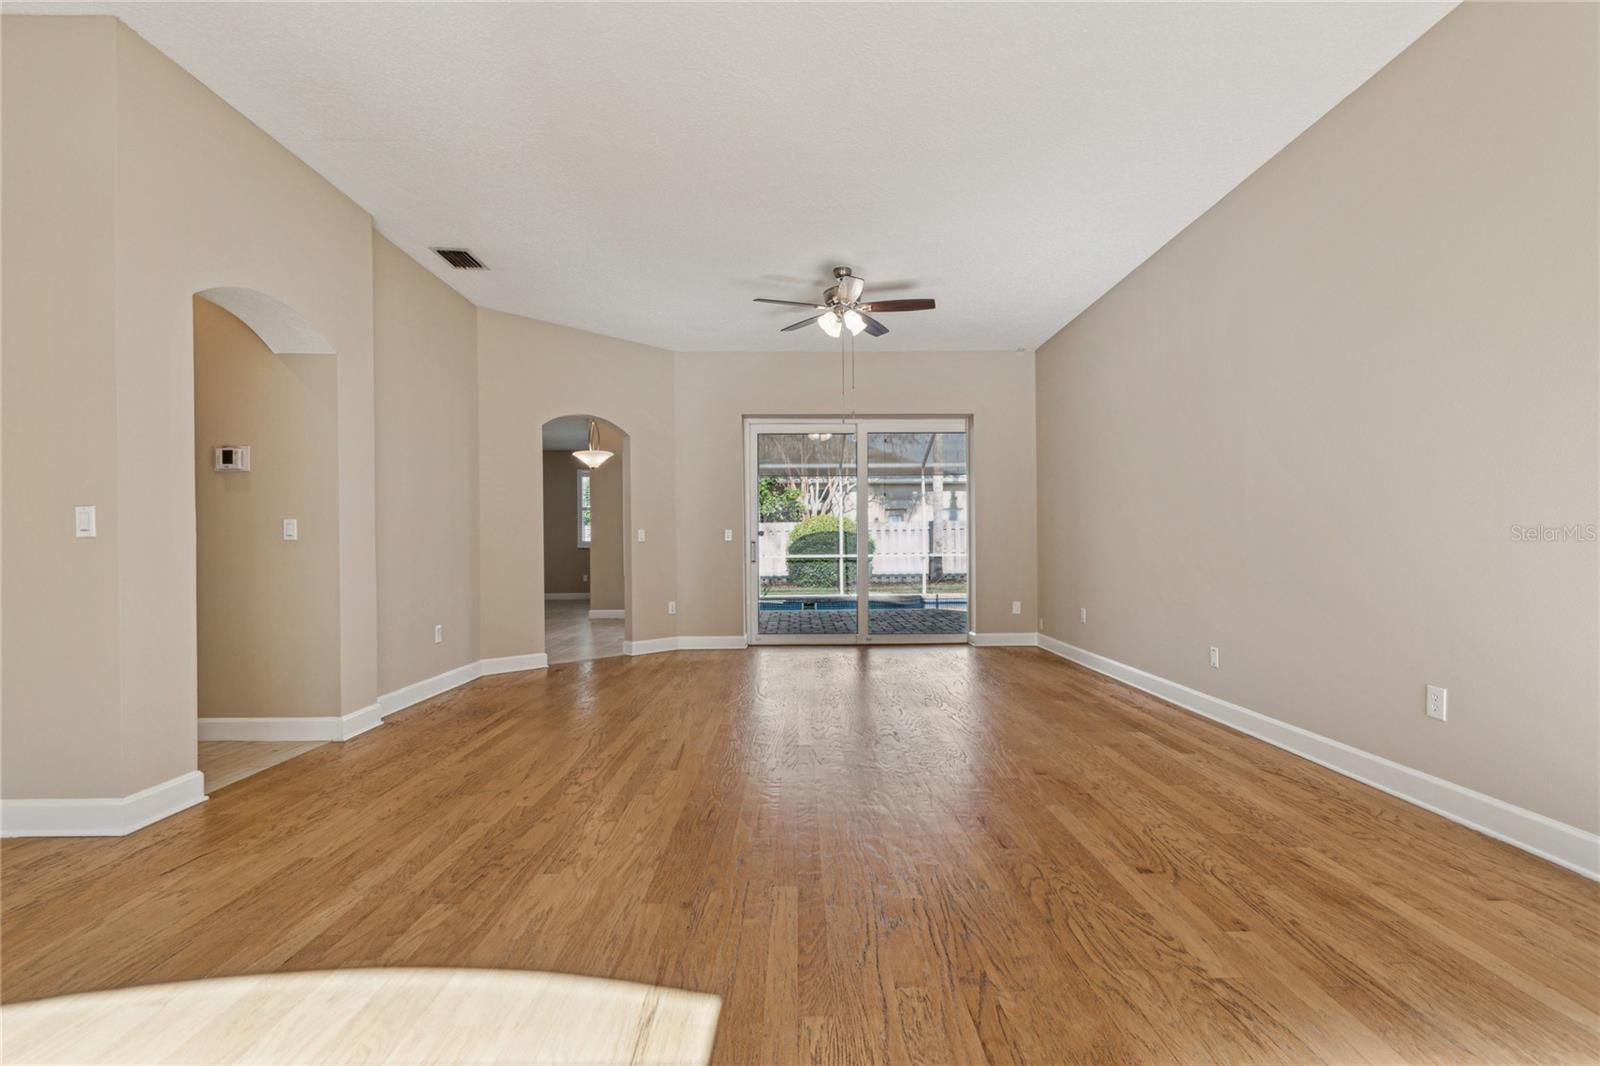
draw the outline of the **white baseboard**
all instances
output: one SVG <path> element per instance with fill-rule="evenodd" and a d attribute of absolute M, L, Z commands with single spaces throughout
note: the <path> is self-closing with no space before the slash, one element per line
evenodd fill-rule
<path fill-rule="evenodd" d="M 198 720 L 198 740 L 203 741 L 261 741 L 282 742 L 343 741 L 351 739 L 380 725 L 386 712 L 379 702 L 342 716 L 223 717 L 203 717 Z"/>
<path fill-rule="evenodd" d="M 743 649 L 749 646 L 748 640 L 743 634 L 737 635 L 717 635 L 683 636 L 676 638 L 676 650 L 728 650 Z"/>
<path fill-rule="evenodd" d="M 122 836 L 206 800 L 203 775 L 198 771 L 193 771 L 124 797 L 96 799 L 27 799 L 0 801 L 0 837 Z"/>
<path fill-rule="evenodd" d="M 579 592 L 575 593 L 544 593 L 544 600 L 586 600 L 590 599 L 590 594 L 586 592 Z"/>
<path fill-rule="evenodd" d="M 633 656 L 652 654 L 677 650 L 678 646 L 678 637 L 666 637 L 640 641 L 624 641 L 624 655 Z"/>
<path fill-rule="evenodd" d="M 644 655 L 683 650 L 734 650 L 747 648 L 750 641 L 743 635 L 692 635 L 688 636 L 658 638 L 642 641 L 624 641 L 624 654 L 630 656 Z"/>
<path fill-rule="evenodd" d="M 1030 647 L 1037 646 L 1039 642 L 1039 636 L 1035 633 L 984 633 L 970 632 L 968 642 L 974 646 L 1025 646 Z"/>
<path fill-rule="evenodd" d="M 1280 748 L 1594 880 L 1600 880 L 1600 836 L 1212 696 L 1042 634 L 1037 643 L 1043 649 Z"/>
<path fill-rule="evenodd" d="M 481 662 L 473 662 L 411 684 L 379 697 L 378 704 L 383 715 L 388 715 L 471 681 L 481 676 Z"/>
<path fill-rule="evenodd" d="M 485 659 L 478 661 L 479 676 L 484 676 L 548 668 L 548 659 L 546 653 L 532 653 L 530 654 Z"/>
<path fill-rule="evenodd" d="M 621 609 L 591 609 L 588 613 L 590 620 L 601 620 L 614 619 L 619 620 L 625 618 L 625 610 Z"/>

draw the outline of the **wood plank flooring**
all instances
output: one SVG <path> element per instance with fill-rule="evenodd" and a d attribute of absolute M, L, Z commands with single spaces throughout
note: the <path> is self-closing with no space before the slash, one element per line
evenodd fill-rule
<path fill-rule="evenodd" d="M 198 767 L 204 776 L 204 787 L 208 793 L 218 790 L 317 747 L 326 742 L 203 741 L 198 744 Z"/>
<path fill-rule="evenodd" d="M 7 840 L 0 847 L 1 998 L 12 1001 L 90 989 L 227 974 L 360 966 L 515 967 L 608 977 L 721 995 L 716 1063 L 1512 1062 L 1600 1060 L 1600 888 L 1582 878 L 1033 648 L 777 648 L 606 659 L 483 679 L 402 713 L 353 742 L 323 746 L 239 783 L 199 806 L 122 840 Z"/>

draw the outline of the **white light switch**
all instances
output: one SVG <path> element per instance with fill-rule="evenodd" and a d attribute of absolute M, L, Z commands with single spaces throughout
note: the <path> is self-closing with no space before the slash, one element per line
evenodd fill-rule
<path fill-rule="evenodd" d="M 435 625 L 433 637 L 435 644 L 442 643 L 443 635 L 443 629 L 442 625 Z"/>
<path fill-rule="evenodd" d="M 676 601 L 669 601 L 667 609 L 667 613 L 674 616 L 677 612 Z"/>
<path fill-rule="evenodd" d="M 97 537 L 96 518 L 96 506 L 75 506 L 75 537 L 80 538 L 93 538 Z"/>
<path fill-rule="evenodd" d="M 1080 607 L 1080 624 L 1087 624 L 1087 607 Z"/>
<path fill-rule="evenodd" d="M 724 542 L 732 542 L 733 538 L 733 529 L 725 529 L 723 535 Z"/>
<path fill-rule="evenodd" d="M 1210 647 L 1209 652 L 1209 665 L 1213 668 L 1220 668 L 1220 653 L 1218 647 Z"/>
<path fill-rule="evenodd" d="M 284 518 L 282 525 L 282 535 L 284 541 L 298 541 L 298 528 L 297 519 L 291 518 Z"/>
<path fill-rule="evenodd" d="M 637 530 L 637 542 L 642 543 L 646 542 L 646 533 L 645 529 L 641 528 Z"/>

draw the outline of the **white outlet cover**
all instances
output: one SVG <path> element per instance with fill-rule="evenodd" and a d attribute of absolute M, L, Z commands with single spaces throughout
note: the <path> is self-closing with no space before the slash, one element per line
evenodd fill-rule
<path fill-rule="evenodd" d="M 1218 647 L 1210 647 L 1209 652 L 1209 660 L 1211 668 L 1220 668 L 1220 655 Z"/>
<path fill-rule="evenodd" d="M 731 542 L 733 539 L 733 529 L 725 529 L 723 533 L 723 538 L 724 542 Z"/>
<path fill-rule="evenodd" d="M 1087 623 L 1087 608 L 1083 606 L 1080 610 L 1080 623 L 1085 624 Z"/>
<path fill-rule="evenodd" d="M 1012 615 L 1020 615 L 1022 612 L 1022 606 L 1021 601 L 1012 601 Z"/>
<path fill-rule="evenodd" d="M 1441 721 L 1447 721 L 1448 707 L 1447 703 L 1448 697 L 1447 689 L 1439 686 L 1428 685 L 1426 693 L 1425 712 L 1428 717 Z"/>
<path fill-rule="evenodd" d="M 637 542 L 642 543 L 646 542 L 646 533 L 645 529 L 641 528 L 637 530 Z"/>

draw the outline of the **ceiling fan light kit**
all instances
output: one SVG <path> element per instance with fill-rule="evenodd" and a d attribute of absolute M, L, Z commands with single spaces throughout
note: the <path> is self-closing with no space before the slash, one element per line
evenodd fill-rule
<path fill-rule="evenodd" d="M 783 328 L 780 332 L 790 332 L 815 322 L 831 338 L 839 339 L 846 330 L 852 336 L 865 332 L 870 336 L 883 336 L 889 332 L 888 328 L 874 318 L 873 314 L 935 309 L 935 301 L 930 298 L 903 299 L 862 303 L 865 281 L 854 275 L 848 266 L 834 267 L 835 284 L 825 291 L 819 304 L 757 297 L 754 302 L 809 308 L 819 313 Z"/>

